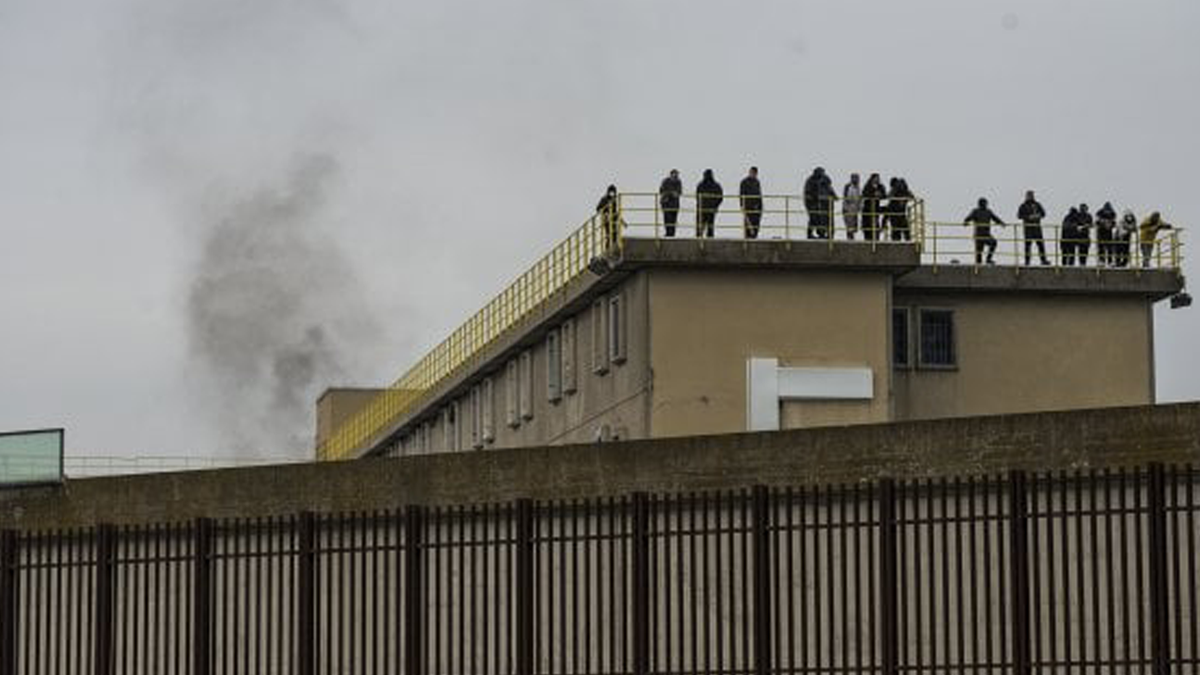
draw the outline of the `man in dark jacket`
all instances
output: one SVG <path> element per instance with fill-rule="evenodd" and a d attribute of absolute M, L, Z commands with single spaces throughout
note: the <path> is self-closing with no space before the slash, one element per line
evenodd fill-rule
<path fill-rule="evenodd" d="M 618 209 L 617 188 L 613 185 L 609 185 L 604 195 L 597 204 L 596 211 L 600 218 L 606 247 L 611 248 L 616 244 L 619 233 L 617 227 Z"/>
<path fill-rule="evenodd" d="M 697 202 L 697 237 L 713 237 L 715 228 L 715 218 L 723 198 L 723 187 L 715 180 L 712 169 L 705 169 L 702 181 L 696 186 Z"/>
<path fill-rule="evenodd" d="M 1077 207 L 1071 207 L 1062 222 L 1059 247 L 1062 266 L 1073 266 L 1076 258 L 1076 249 L 1080 239 L 1079 220 L 1079 212 Z"/>
<path fill-rule="evenodd" d="M 1046 254 L 1044 237 L 1041 222 L 1045 218 L 1046 213 L 1043 207 L 1036 199 L 1033 190 L 1028 190 L 1025 195 L 1025 199 L 1018 209 L 1017 216 L 1024 225 L 1024 253 L 1025 265 L 1029 266 L 1031 262 L 1031 250 L 1033 243 L 1037 246 L 1042 264 L 1048 266 L 1050 262 Z"/>
<path fill-rule="evenodd" d="M 1079 207 L 1077 220 L 1075 244 L 1075 252 L 1078 258 L 1079 266 L 1086 266 L 1090 244 L 1090 231 L 1094 223 L 1093 216 L 1089 211 L 1087 203 L 1082 203 Z"/>
<path fill-rule="evenodd" d="M 881 211 L 881 201 L 887 194 L 878 173 L 872 173 L 868 179 L 862 190 L 862 227 L 865 240 L 875 240 L 880 238 L 880 231 L 879 222 Z"/>
<path fill-rule="evenodd" d="M 763 203 L 761 187 L 758 177 L 758 168 L 751 166 L 747 176 L 741 180 L 739 192 L 744 219 L 744 231 L 746 239 L 755 239 L 758 234 L 762 217 Z"/>
<path fill-rule="evenodd" d="M 659 199 L 663 214 L 665 227 L 665 236 L 674 237 L 682 192 L 682 184 L 677 170 L 672 169 L 669 174 L 660 184 Z"/>
<path fill-rule="evenodd" d="M 833 207 L 837 194 L 833 187 L 831 179 L 822 167 L 817 167 L 805 181 L 803 192 L 805 207 L 808 213 L 809 219 L 807 234 L 808 239 L 827 239 L 831 237 L 830 228 L 833 218 Z"/>
<path fill-rule="evenodd" d="M 987 255 L 986 261 L 989 265 L 994 264 L 994 254 L 997 247 L 997 241 L 990 231 L 990 226 L 994 223 L 1002 226 L 1007 225 L 993 213 L 988 206 L 987 198 L 980 198 L 976 207 L 966 218 L 963 224 L 974 225 L 975 261 L 977 265 L 982 263 L 982 253 L 986 247 Z"/>
<path fill-rule="evenodd" d="M 1117 214 L 1110 201 L 1105 203 L 1096 214 L 1096 236 L 1098 260 L 1100 265 L 1105 266 L 1115 265 L 1117 259 L 1115 233 Z"/>

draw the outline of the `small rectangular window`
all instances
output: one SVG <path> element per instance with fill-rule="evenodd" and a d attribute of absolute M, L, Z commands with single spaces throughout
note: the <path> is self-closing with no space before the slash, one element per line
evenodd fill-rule
<path fill-rule="evenodd" d="M 954 314 L 952 310 L 934 309 L 920 309 L 919 330 L 920 334 L 919 347 L 920 366 L 934 368 L 951 368 L 957 365 L 955 337 Z"/>
<path fill-rule="evenodd" d="M 547 400 L 552 403 L 556 403 L 562 399 L 562 360 L 560 336 L 558 330 L 552 330 L 547 334 L 545 351 L 546 357 L 547 379 Z"/>
<path fill-rule="evenodd" d="M 505 419 L 508 426 L 514 429 L 520 425 L 519 408 L 519 368 L 518 359 L 514 358 L 507 363 L 505 371 L 505 396 L 506 412 Z"/>
<path fill-rule="evenodd" d="M 562 354 L 562 393 L 571 394 L 577 391 L 576 346 L 575 320 L 565 320 L 560 329 L 560 342 Z"/>
<path fill-rule="evenodd" d="M 604 298 L 599 298 L 593 304 L 590 318 L 591 324 L 591 338 L 592 368 L 594 373 L 602 375 L 608 372 L 609 366 L 608 329 L 607 330 L 608 308 Z"/>
<path fill-rule="evenodd" d="M 520 355 L 519 392 L 519 408 L 521 420 L 529 420 L 533 418 L 533 360 L 531 350 L 526 350 Z"/>
<path fill-rule="evenodd" d="M 909 309 L 905 307 L 897 307 L 892 309 L 892 328 L 893 362 L 894 367 L 905 369 L 911 367 L 911 360 L 910 355 L 911 351 L 909 319 Z"/>
<path fill-rule="evenodd" d="M 477 385 L 470 390 L 468 397 L 468 402 L 470 409 L 470 433 L 471 447 L 475 449 L 479 449 L 483 447 L 482 424 L 482 394 L 480 385 Z"/>
<path fill-rule="evenodd" d="M 626 324 L 625 306 L 622 293 L 618 292 L 608 298 L 609 360 L 615 364 L 624 363 L 627 355 Z"/>
<path fill-rule="evenodd" d="M 495 441 L 495 427 L 493 415 L 495 407 L 495 400 L 493 379 L 490 377 L 485 378 L 481 386 L 482 428 L 482 440 L 486 443 L 491 443 Z"/>

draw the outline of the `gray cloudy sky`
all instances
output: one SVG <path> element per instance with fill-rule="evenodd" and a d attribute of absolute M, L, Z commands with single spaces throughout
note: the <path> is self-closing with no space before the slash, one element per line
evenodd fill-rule
<path fill-rule="evenodd" d="M 869 0 L 843 2 L 666 0 L 413 2 L 393 0 L 0 0 L 0 429 L 66 425 L 70 454 L 163 455 L 300 454 L 311 433 L 310 401 L 325 381 L 386 383 L 585 217 L 605 184 L 651 191 L 665 168 L 677 165 L 691 184 L 709 166 L 730 186 L 750 162 L 760 165 L 768 192 L 798 191 L 802 175 L 819 162 L 841 179 L 851 170 L 904 174 L 936 218 L 959 219 L 979 194 L 1011 212 L 1025 187 L 1035 187 L 1056 219 L 1072 202 L 1113 200 L 1119 208 L 1161 206 L 1170 220 L 1189 227 L 1200 217 L 1195 199 L 1200 115 L 1200 4 L 1192 0 Z M 1200 327 L 1200 309 L 1170 312 L 1163 307 L 1157 325 L 1159 398 L 1200 399 L 1200 372 L 1191 350 Z"/>

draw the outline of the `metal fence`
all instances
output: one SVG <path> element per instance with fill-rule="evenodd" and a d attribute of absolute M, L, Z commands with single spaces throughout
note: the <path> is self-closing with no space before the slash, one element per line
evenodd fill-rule
<path fill-rule="evenodd" d="M 1199 471 L 1154 465 L 1144 470 L 1027 475 L 787 489 L 769 489 L 581 500 L 244 519 L 62 531 L 0 533 L 0 674 L 402 673 L 452 675 L 671 673 L 1096 673 L 1200 673 L 1200 625 L 1196 539 L 1200 536 Z"/>

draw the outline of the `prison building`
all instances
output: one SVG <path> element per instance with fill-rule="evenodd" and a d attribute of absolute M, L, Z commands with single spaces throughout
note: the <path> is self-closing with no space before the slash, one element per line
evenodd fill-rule
<path fill-rule="evenodd" d="M 391 386 L 380 390 L 330 389 L 318 401 L 317 455 L 323 459 L 416 454 L 887 422 L 1154 403 L 1154 304 L 1184 290 L 1178 230 L 1156 243 L 1153 255 L 1125 266 L 1026 266 L 1018 239 L 1001 240 L 997 266 L 974 264 L 972 230 L 959 224 L 928 221 L 920 199 L 907 207 L 911 239 L 849 239 L 836 216 L 825 237 L 812 239 L 799 196 L 767 197 L 759 237 L 746 239 L 736 204 L 719 216 L 714 237 L 699 238 L 685 225 L 668 238 L 654 194 L 622 194 L 611 212 L 596 214 Z M 1048 226 L 1052 253 L 1056 228 Z"/>

